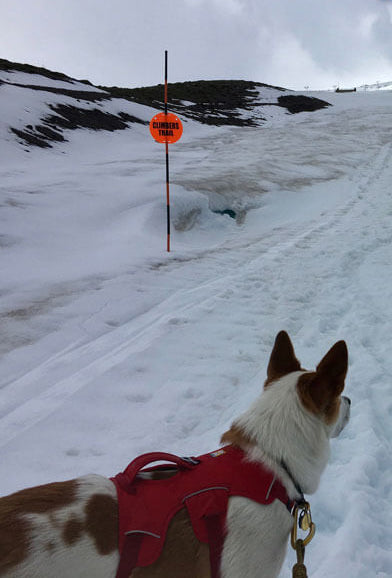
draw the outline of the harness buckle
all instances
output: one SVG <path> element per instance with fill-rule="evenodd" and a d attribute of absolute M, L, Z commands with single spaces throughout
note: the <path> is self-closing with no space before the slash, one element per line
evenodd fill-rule
<path fill-rule="evenodd" d="M 182 460 L 190 464 L 190 465 L 194 465 L 194 466 L 199 464 L 200 462 L 201 461 L 194 457 L 185 456 L 181 456 L 181 460 Z"/>

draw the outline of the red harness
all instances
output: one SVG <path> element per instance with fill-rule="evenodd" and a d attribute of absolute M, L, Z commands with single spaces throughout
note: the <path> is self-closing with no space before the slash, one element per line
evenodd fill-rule
<path fill-rule="evenodd" d="M 271 471 L 259 463 L 246 460 L 243 451 L 230 445 L 213 452 L 194 458 L 180 458 L 171 454 L 159 453 L 144 454 L 129 464 L 125 471 L 112 478 L 117 490 L 119 509 L 119 541 L 120 561 L 116 578 L 128 577 L 134 567 L 145 567 L 155 562 L 162 552 L 169 523 L 175 514 L 185 506 L 188 511 L 193 529 L 198 540 L 210 545 L 211 578 L 219 578 L 220 559 L 225 533 L 225 522 L 229 496 L 242 496 L 261 504 L 267 505 L 278 499 L 291 511 L 294 502 L 290 501 L 284 487 Z M 166 479 L 155 480 L 147 479 L 137 475 L 146 465 L 158 461 L 166 461 L 176 464 L 177 473 Z M 142 470 L 148 472 L 174 467 L 166 464 Z"/>

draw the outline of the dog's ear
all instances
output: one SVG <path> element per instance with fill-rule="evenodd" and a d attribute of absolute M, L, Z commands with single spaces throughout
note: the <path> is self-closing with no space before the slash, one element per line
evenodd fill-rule
<path fill-rule="evenodd" d="M 346 343 L 343 340 L 338 342 L 331 348 L 318 365 L 316 371 L 317 375 L 327 377 L 332 385 L 333 384 L 335 388 L 339 389 L 341 386 L 340 394 L 344 386 L 344 382 L 348 368 L 348 352 Z"/>
<path fill-rule="evenodd" d="M 320 413 L 324 412 L 327 416 L 334 413 L 340 395 L 344 388 L 344 383 L 348 367 L 348 351 L 345 341 L 339 341 L 331 348 L 318 365 L 315 372 L 302 375 L 299 380 L 298 385 L 298 390 L 302 400 L 307 408 L 314 413 Z"/>
<path fill-rule="evenodd" d="M 295 355 L 294 348 L 288 334 L 284 331 L 280 331 L 276 338 L 267 369 L 267 379 L 265 383 L 265 388 L 273 381 L 292 372 L 300 370 L 301 366 Z"/>

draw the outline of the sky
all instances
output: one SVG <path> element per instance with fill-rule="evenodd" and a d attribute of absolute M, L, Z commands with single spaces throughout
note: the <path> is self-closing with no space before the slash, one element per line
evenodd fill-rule
<path fill-rule="evenodd" d="M 0 57 L 13 61 L 29 63 L 65 73 L 77 79 L 88 79 L 95 84 L 132 87 L 153 85 L 163 82 L 164 50 L 169 51 L 169 82 L 205 79 L 245 79 L 296 89 L 327 89 L 335 86 L 346 87 L 392 81 L 392 0 L 109 0 L 0 0 Z"/>

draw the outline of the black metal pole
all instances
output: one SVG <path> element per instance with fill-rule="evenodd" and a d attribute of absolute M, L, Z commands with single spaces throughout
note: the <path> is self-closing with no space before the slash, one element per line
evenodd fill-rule
<path fill-rule="evenodd" d="M 169 113 L 168 112 L 167 107 L 167 89 L 168 71 L 168 52 L 169 51 L 165 50 L 165 92 L 164 96 L 165 104 L 165 114 Z"/>
<path fill-rule="evenodd" d="M 170 197 L 169 174 L 169 152 L 168 141 L 167 138 L 165 143 L 166 149 L 166 184 L 167 206 L 167 251 L 170 252 Z M 169 51 L 165 50 L 165 90 L 164 94 L 165 108 L 165 115 L 169 114 L 168 113 L 168 85 L 167 81 L 168 73 L 168 52 Z"/>

